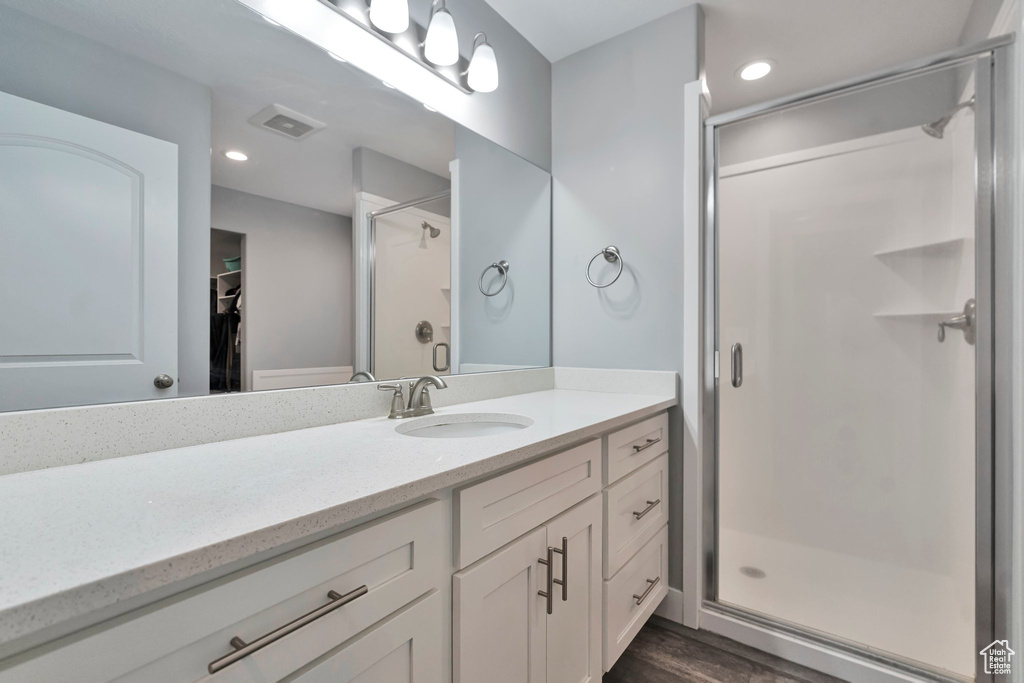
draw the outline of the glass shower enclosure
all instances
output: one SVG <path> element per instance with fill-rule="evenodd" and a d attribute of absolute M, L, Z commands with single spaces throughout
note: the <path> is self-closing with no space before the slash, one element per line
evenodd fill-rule
<path fill-rule="evenodd" d="M 992 617 L 985 589 L 991 569 L 991 406 L 984 387 L 992 361 L 992 53 L 984 52 L 881 78 L 708 127 L 715 160 L 711 213 L 714 343 L 717 353 L 713 569 L 705 605 L 933 679 L 974 680 L 978 657 L 977 641 Z"/>

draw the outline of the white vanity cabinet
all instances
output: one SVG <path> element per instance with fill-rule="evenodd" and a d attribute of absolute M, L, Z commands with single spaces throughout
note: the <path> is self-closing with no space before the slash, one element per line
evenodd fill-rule
<path fill-rule="evenodd" d="M 439 624 L 445 621 L 446 604 L 441 591 L 450 572 L 444 540 L 450 526 L 447 508 L 441 501 L 428 501 L 199 587 L 54 643 L 6 668 L 0 666 L 0 679 L 6 683 L 36 683 L 53 681 L 143 683 L 199 681 L 220 682 L 276 681 L 301 674 L 301 680 L 359 681 L 363 683 L 442 682 L 444 669 Z M 417 677 L 395 677 L 403 665 L 400 651 L 411 651 Z M 222 659 L 245 645 L 254 650 L 232 662 Z"/>
<path fill-rule="evenodd" d="M 593 441 L 454 492 L 459 563 L 477 562 L 456 573 L 453 579 L 453 666 L 455 683 L 495 682 L 508 683 L 583 683 L 601 680 L 601 628 L 602 504 L 600 495 L 602 442 Z M 483 552 L 507 544 L 482 559 L 477 559 Z"/>
<path fill-rule="evenodd" d="M 453 576 L 454 680 L 458 683 L 486 682 L 491 683 L 585 683 L 599 681 L 602 675 L 600 653 L 601 615 L 601 498 L 594 496 Z"/>

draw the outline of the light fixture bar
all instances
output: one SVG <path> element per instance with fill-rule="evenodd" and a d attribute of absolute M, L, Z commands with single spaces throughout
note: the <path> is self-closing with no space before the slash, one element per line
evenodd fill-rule
<path fill-rule="evenodd" d="M 365 23 L 359 20 L 330 0 L 318 0 L 319 3 L 327 7 L 347 21 L 356 26 L 397 52 L 467 95 L 475 92 L 466 85 L 463 74 L 468 67 L 469 61 L 459 55 L 459 60 L 454 66 L 439 68 L 427 61 L 419 49 L 412 51 L 403 49 L 387 34 L 374 27 L 368 18 L 368 11 Z M 427 29 L 421 26 L 410 18 L 409 28 L 403 35 L 414 33 L 417 37 L 415 42 L 417 48 L 425 39 Z"/>

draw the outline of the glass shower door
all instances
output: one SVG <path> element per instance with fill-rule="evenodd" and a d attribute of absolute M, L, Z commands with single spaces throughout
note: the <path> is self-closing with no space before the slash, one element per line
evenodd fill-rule
<path fill-rule="evenodd" d="M 718 128 L 718 345 L 721 361 L 718 399 L 717 602 L 929 669 L 972 677 L 975 669 L 975 281 L 975 60 L 892 81 Z"/>

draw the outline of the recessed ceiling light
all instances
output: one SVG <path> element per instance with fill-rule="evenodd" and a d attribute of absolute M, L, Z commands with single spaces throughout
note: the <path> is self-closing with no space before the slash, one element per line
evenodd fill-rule
<path fill-rule="evenodd" d="M 390 89 L 395 89 L 395 86 L 385 81 L 381 81 L 382 84 L 386 87 Z"/>
<path fill-rule="evenodd" d="M 332 58 L 340 62 L 346 63 L 348 61 L 347 60 L 332 52 L 328 52 L 328 55 Z"/>
<path fill-rule="evenodd" d="M 224 153 L 224 156 L 229 159 L 234 161 L 243 162 L 248 160 L 248 156 L 244 153 L 240 151 L 234 150 L 229 150 Z"/>
<path fill-rule="evenodd" d="M 770 61 L 764 60 L 759 60 L 748 64 L 742 67 L 738 72 L 739 77 L 744 80 L 749 81 L 757 80 L 766 76 L 771 72 L 773 65 Z"/>

